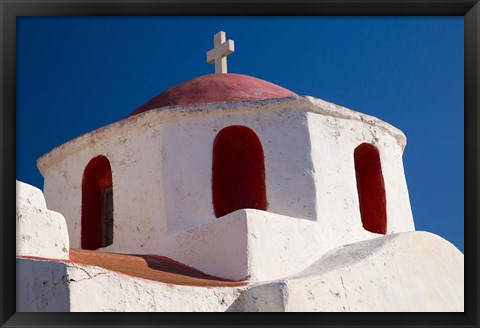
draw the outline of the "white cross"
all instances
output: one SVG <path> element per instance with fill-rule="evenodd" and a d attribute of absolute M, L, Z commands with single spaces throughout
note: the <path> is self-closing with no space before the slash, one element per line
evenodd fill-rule
<path fill-rule="evenodd" d="M 207 63 L 212 64 L 210 63 L 215 63 L 215 74 L 223 74 L 227 73 L 227 65 L 226 56 L 227 56 L 234 52 L 234 40 L 226 40 L 225 32 L 221 31 L 214 35 L 214 48 L 207 52 Z"/>

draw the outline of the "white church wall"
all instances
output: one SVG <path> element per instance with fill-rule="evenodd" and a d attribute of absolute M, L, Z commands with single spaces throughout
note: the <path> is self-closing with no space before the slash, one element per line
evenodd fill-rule
<path fill-rule="evenodd" d="M 71 240 L 71 247 L 81 248 L 81 220 L 82 180 L 84 171 L 88 163 L 96 156 L 103 155 L 109 160 L 112 172 L 114 213 L 114 244 L 104 249 L 127 252 L 144 250 L 152 252 L 156 250 L 155 246 L 159 231 L 164 230 L 162 218 L 163 204 L 160 178 L 161 136 L 159 129 L 142 127 L 135 125 L 121 124 L 115 129 L 106 127 L 80 137 L 82 139 L 64 145 L 66 149 L 62 149 L 64 156 L 44 173 L 45 181 L 45 196 L 50 207 L 64 214 L 66 218 Z M 76 146 L 80 148 L 69 154 L 69 149 Z M 79 147 L 78 142 L 84 144 Z"/>
<path fill-rule="evenodd" d="M 44 195 L 49 208 L 61 213 L 65 217 L 67 225 L 70 243 L 70 247 L 80 247 L 81 211 L 81 186 L 83 170 L 89 161 L 80 152 L 73 158 L 69 158 L 56 164 L 44 173 Z"/>
<path fill-rule="evenodd" d="M 364 229 L 360 213 L 358 193 L 356 181 L 354 154 L 355 148 L 363 143 L 369 143 L 375 146 L 379 151 L 382 170 L 384 180 L 387 212 L 387 233 L 415 230 L 410 206 L 402 162 L 403 147 L 389 131 L 380 125 L 370 125 L 358 120 L 348 119 L 331 113 L 327 116 L 320 112 L 312 112 L 307 115 L 311 137 L 312 153 L 314 168 L 314 176 L 317 193 L 317 205 L 318 221 L 321 226 L 320 233 L 332 237 L 326 237 L 327 245 L 325 250 L 341 245 L 379 236 Z"/>
<path fill-rule="evenodd" d="M 326 116 L 316 113 L 309 113 L 308 117 L 312 148 L 312 157 L 314 165 L 314 176 L 316 187 L 318 222 L 322 228 L 320 234 L 325 235 L 325 251 L 332 247 L 360 239 L 371 238 L 371 235 L 364 230 L 360 219 L 357 215 L 358 199 L 355 183 L 355 172 L 352 165 L 353 161 L 353 147 L 350 153 L 351 143 L 351 137 L 344 132 L 343 124 L 349 125 L 351 121 L 344 122 L 334 117 Z"/>
<path fill-rule="evenodd" d="M 164 189 L 169 191 L 165 196 L 167 223 L 170 232 L 179 232 L 201 224 L 217 220 L 213 210 L 211 185 L 212 181 L 212 151 L 215 138 L 219 131 L 228 126 L 237 125 L 246 126 L 254 131 L 262 144 L 265 157 L 265 178 L 268 206 L 266 211 L 308 219 L 315 219 L 315 190 L 310 172 L 311 163 L 309 151 L 309 141 L 306 125 L 305 113 L 298 111 L 264 111 L 251 110 L 244 112 L 213 113 L 206 115 L 192 115 L 187 118 L 183 117 L 166 123 L 164 130 L 164 161 L 162 166 Z"/>
<path fill-rule="evenodd" d="M 258 136 L 264 149 L 268 212 L 320 222 L 320 252 L 340 244 L 371 238 L 376 235 L 363 229 L 359 214 L 355 175 L 353 167 L 353 150 L 359 143 L 383 136 L 378 140 L 391 146 L 387 153 L 379 143 L 381 156 L 388 156 L 389 169 L 383 169 L 387 195 L 388 232 L 414 230 L 401 160 L 403 134 L 389 125 L 374 118 L 310 97 L 299 97 L 235 103 L 219 103 L 167 108 L 149 111 L 106 126 L 79 137 L 55 149 L 38 160 L 38 165 L 45 178 L 45 194 L 48 206 L 64 215 L 67 221 L 71 247 L 80 247 L 81 229 L 81 208 L 82 176 L 88 162 L 97 155 L 105 155 L 111 163 L 113 179 L 114 217 L 114 243 L 105 250 L 128 253 L 163 254 L 170 247 L 165 236 L 181 233 L 203 224 L 219 222 L 213 213 L 211 185 L 213 140 L 221 129 L 233 125 L 243 125 L 252 129 Z M 378 127 L 370 131 L 372 127 L 362 121 L 372 120 Z"/>
<path fill-rule="evenodd" d="M 213 212 L 211 187 L 213 142 L 217 134 L 222 128 L 232 125 L 245 125 L 256 132 L 264 149 L 268 211 L 309 219 L 315 218 L 315 196 L 313 182 L 306 173 L 310 160 L 305 114 L 300 111 L 260 113 L 252 110 L 246 113 L 232 113 L 225 116 L 213 114 L 192 118 L 171 118 L 159 123 L 146 125 L 144 120 L 130 122 L 113 129 L 103 129 L 84 136 L 87 147 L 82 147 L 73 155 L 65 157 L 50 169 L 45 171 L 45 193 L 50 206 L 67 217 L 72 247 L 80 247 L 81 229 L 81 211 L 82 175 L 89 161 L 99 155 L 107 156 L 112 169 L 114 206 L 114 244 L 106 248 L 111 251 L 134 252 L 158 252 L 165 234 L 179 232 L 217 219 Z M 148 113 L 154 116 L 163 113 Z"/>
<path fill-rule="evenodd" d="M 115 224 L 113 245 L 106 248 L 111 251 L 126 252 L 151 253 L 155 254 L 159 253 L 158 245 L 166 231 L 163 181 L 161 172 L 162 162 L 162 141 L 163 135 L 161 126 L 153 124 L 127 128 L 120 140 L 122 144 L 116 151 L 112 158 L 112 169 L 117 173 L 113 175 L 114 213 L 114 220 Z"/>
<path fill-rule="evenodd" d="M 67 217 L 72 247 L 80 247 L 81 231 L 81 213 L 82 175 L 89 161 L 99 155 L 107 156 L 112 169 L 114 206 L 114 244 L 106 248 L 111 251 L 152 253 L 159 253 L 166 233 L 174 233 L 217 220 L 213 212 L 211 188 L 213 140 L 222 128 L 232 125 L 244 125 L 255 131 L 262 143 L 265 159 L 268 211 L 309 219 L 315 219 L 315 195 L 313 182 L 308 168 L 311 164 L 306 126 L 305 112 L 297 111 L 258 111 L 252 108 L 237 112 L 192 114 L 187 117 L 152 111 L 148 114 L 158 118 L 150 121 L 143 117 L 113 124 L 85 135 L 63 146 L 61 159 L 44 172 L 45 180 L 45 194 L 50 206 Z M 70 148 L 80 148 L 75 152 Z"/>
<path fill-rule="evenodd" d="M 378 148 L 380 149 L 381 161 L 387 163 L 384 165 L 382 164 L 387 202 L 387 234 L 401 232 L 413 231 L 415 228 L 406 179 L 402 160 L 403 150 L 398 145 L 393 138 L 388 136 L 378 143 Z"/>

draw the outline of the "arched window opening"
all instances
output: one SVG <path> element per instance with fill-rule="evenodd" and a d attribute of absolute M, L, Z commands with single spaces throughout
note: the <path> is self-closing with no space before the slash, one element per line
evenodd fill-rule
<path fill-rule="evenodd" d="M 356 148 L 354 152 L 355 169 L 361 216 L 363 227 L 370 232 L 382 234 L 386 234 L 387 226 L 385 189 L 381 166 L 379 152 L 372 144 L 363 143 Z"/>
<path fill-rule="evenodd" d="M 113 244 L 113 190 L 111 168 L 110 163 L 106 157 L 101 155 L 94 158 L 90 161 L 84 171 L 82 182 L 82 199 L 81 222 L 81 248 L 86 249 L 93 250 Z"/>
<path fill-rule="evenodd" d="M 235 125 L 227 127 L 221 130 L 217 135 L 214 141 L 213 148 L 212 171 L 212 193 L 214 212 L 217 218 L 239 209 L 249 208 L 263 210 L 267 210 L 267 202 L 265 180 L 265 170 L 263 149 L 260 140 L 254 131 L 247 127 Z"/>

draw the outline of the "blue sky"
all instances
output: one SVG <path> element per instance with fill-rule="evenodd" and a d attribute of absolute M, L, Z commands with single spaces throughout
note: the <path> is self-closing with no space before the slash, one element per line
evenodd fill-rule
<path fill-rule="evenodd" d="M 17 50 L 16 171 L 17 179 L 43 188 L 43 179 L 36 167 L 36 159 L 53 148 L 79 135 L 123 118 L 152 97 L 173 86 L 198 76 L 213 73 L 213 66 L 206 63 L 206 51 L 213 47 L 213 34 L 222 29 L 235 43 L 235 53 L 228 57 L 229 72 L 251 75 L 285 87 L 300 95 L 311 95 L 379 118 L 401 129 L 407 135 L 407 144 L 403 158 L 416 229 L 437 233 L 464 251 L 464 178 L 463 37 L 463 17 L 22 17 L 17 19 Z"/>

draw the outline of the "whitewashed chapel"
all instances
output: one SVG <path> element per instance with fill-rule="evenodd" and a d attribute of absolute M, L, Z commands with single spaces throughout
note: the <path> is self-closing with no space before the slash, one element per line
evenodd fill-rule
<path fill-rule="evenodd" d="M 39 158 L 37 163 L 45 182 L 43 192 L 19 182 L 17 186 L 17 311 L 463 311 L 463 254 L 447 241 L 433 234 L 415 231 L 402 159 L 406 138 L 400 130 L 376 118 L 309 96 L 300 96 L 282 87 L 251 76 L 227 73 L 227 56 L 234 51 L 234 42 L 220 32 L 214 36 L 214 48 L 207 53 L 207 63 L 215 63 L 215 74 L 200 76 L 161 93 L 137 109 L 126 118 L 71 140 Z"/>

